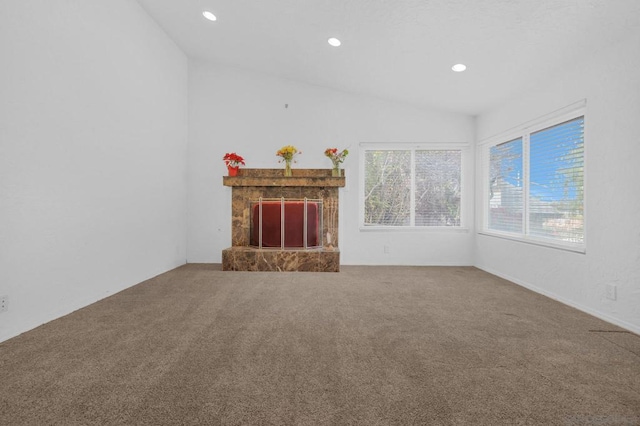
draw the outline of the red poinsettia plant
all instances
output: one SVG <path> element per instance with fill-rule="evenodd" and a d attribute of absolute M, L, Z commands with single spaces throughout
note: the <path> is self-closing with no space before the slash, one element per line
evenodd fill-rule
<path fill-rule="evenodd" d="M 227 166 L 228 167 L 238 167 L 241 165 L 245 165 L 244 158 L 241 156 L 235 153 L 226 153 L 224 157 L 223 156 L 223 160 Z"/>

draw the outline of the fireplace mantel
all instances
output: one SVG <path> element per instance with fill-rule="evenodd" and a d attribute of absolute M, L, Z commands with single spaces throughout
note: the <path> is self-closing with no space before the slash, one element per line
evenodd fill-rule
<path fill-rule="evenodd" d="M 223 185 L 231 187 L 345 187 L 345 177 L 331 177 L 332 169 L 296 169 L 292 170 L 294 176 L 288 177 L 283 176 L 284 169 L 240 169 L 238 176 L 223 176 Z"/>
<path fill-rule="evenodd" d="M 338 272 L 340 265 L 340 253 L 338 247 L 338 234 L 339 188 L 345 186 L 345 177 L 332 177 L 332 169 L 293 169 L 293 176 L 285 178 L 283 169 L 240 169 L 237 177 L 223 176 L 223 185 L 232 188 L 232 247 L 223 250 L 223 270 L 264 271 L 289 271 Z M 324 237 L 324 245 L 316 249 L 300 249 L 284 250 L 269 248 L 258 249 L 250 246 L 250 203 L 261 198 L 307 199 L 323 199 L 322 210 L 324 219 L 322 233 Z M 326 237 L 331 233 L 331 239 Z"/>

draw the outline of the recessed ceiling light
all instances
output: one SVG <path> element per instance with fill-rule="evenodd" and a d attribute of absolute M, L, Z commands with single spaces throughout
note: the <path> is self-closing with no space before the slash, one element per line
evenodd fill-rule
<path fill-rule="evenodd" d="M 452 70 L 456 72 L 462 72 L 466 70 L 466 65 L 462 64 L 457 64 L 453 66 L 452 65 Z"/>
<path fill-rule="evenodd" d="M 338 39 L 333 37 L 328 39 L 328 43 L 332 46 L 337 47 L 341 45 L 341 41 Z"/>
<path fill-rule="evenodd" d="M 216 16 L 212 13 L 208 11 L 205 11 L 202 13 L 205 18 L 211 21 L 215 21 L 217 20 Z"/>

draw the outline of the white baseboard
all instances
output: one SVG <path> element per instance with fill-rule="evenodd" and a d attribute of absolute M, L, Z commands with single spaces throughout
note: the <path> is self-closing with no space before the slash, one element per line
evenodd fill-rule
<path fill-rule="evenodd" d="M 547 290 L 523 281 L 505 274 L 496 271 L 491 268 L 485 267 L 481 265 L 475 265 L 475 267 L 491 274 L 512 282 L 518 285 L 545 296 L 586 313 L 600 319 L 640 335 L 640 326 L 632 324 L 620 319 L 586 306 L 560 296 Z"/>

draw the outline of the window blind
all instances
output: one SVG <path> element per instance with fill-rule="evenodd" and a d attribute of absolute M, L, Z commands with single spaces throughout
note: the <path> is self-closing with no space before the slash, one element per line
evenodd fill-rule
<path fill-rule="evenodd" d="M 364 150 L 364 226 L 404 227 L 409 226 L 423 227 L 436 226 L 460 227 L 461 223 L 461 196 L 462 150 L 430 149 L 413 148 L 401 150 L 388 149 Z"/>
<path fill-rule="evenodd" d="M 415 226 L 460 226 L 460 202 L 461 192 L 460 188 L 461 170 L 461 150 L 417 150 L 415 154 Z"/>
<path fill-rule="evenodd" d="M 488 209 L 488 229 L 513 233 L 522 233 L 524 221 L 523 184 L 524 173 L 523 166 L 523 139 L 520 138 L 491 147 L 489 151 L 489 186 Z"/>
<path fill-rule="evenodd" d="M 364 226 L 409 226 L 411 213 L 411 150 L 371 150 L 365 152 L 365 167 Z"/>
<path fill-rule="evenodd" d="M 584 116 L 530 134 L 529 146 L 530 158 L 530 179 L 528 207 L 529 213 L 529 233 L 535 236 L 574 243 L 582 243 L 584 239 L 584 219 Z"/>
<path fill-rule="evenodd" d="M 571 249 L 583 250 L 585 239 L 584 212 L 584 136 L 585 118 L 582 111 L 571 115 L 566 114 L 559 118 L 540 123 L 531 132 L 526 128 L 521 129 L 517 138 L 504 142 L 487 145 L 484 151 L 483 163 L 486 189 L 484 230 L 508 233 L 509 237 L 525 239 L 532 242 Z"/>

